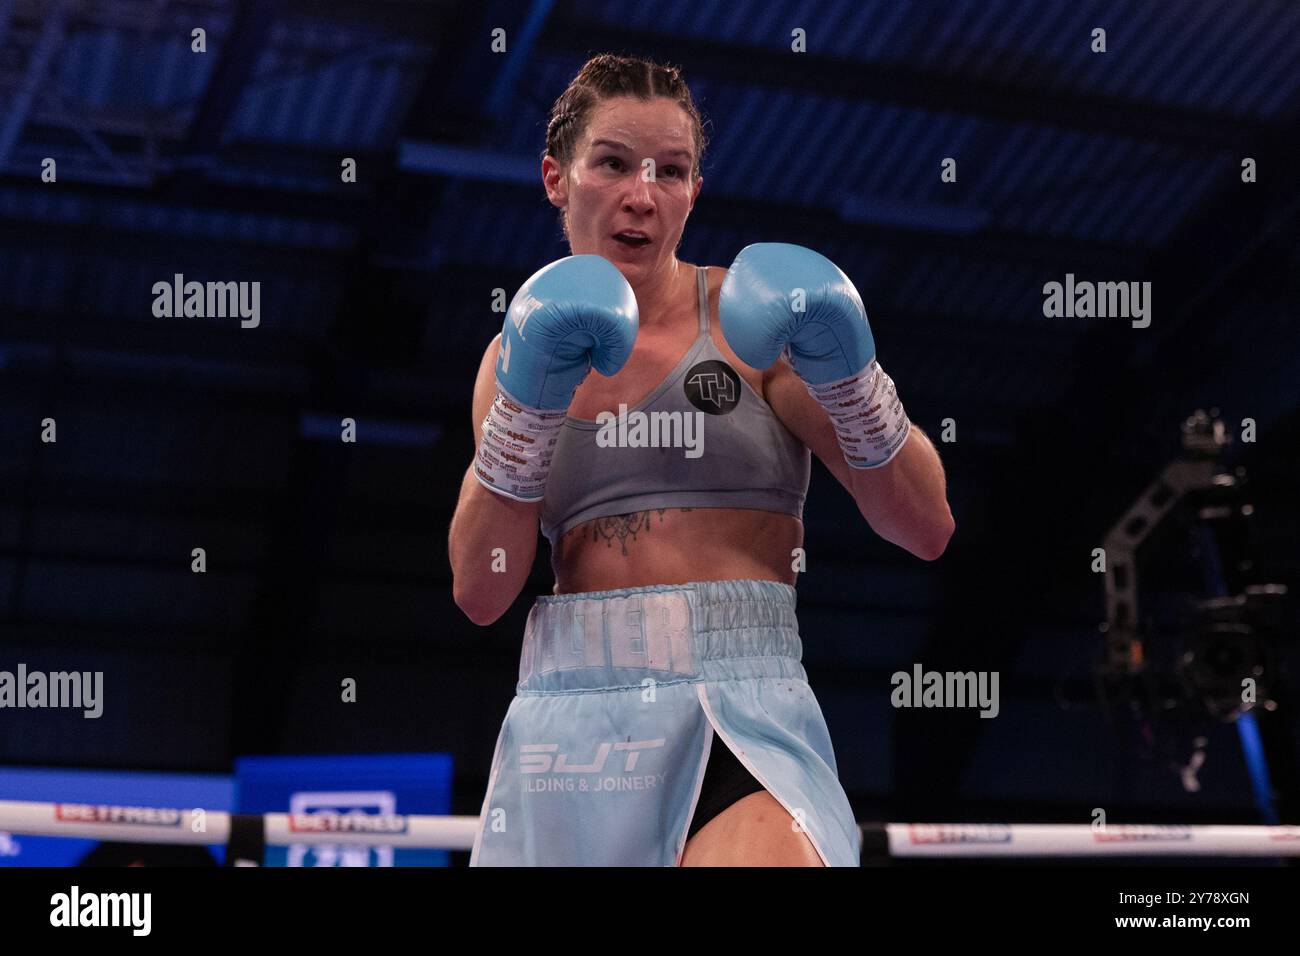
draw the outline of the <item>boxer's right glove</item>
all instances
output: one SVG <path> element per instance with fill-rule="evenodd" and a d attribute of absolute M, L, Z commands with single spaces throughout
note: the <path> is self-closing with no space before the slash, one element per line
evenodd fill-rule
<path fill-rule="evenodd" d="M 518 289 L 504 321 L 496 370 L 497 395 L 482 425 L 482 434 L 474 465 L 475 476 L 485 487 L 510 499 L 529 502 L 542 500 L 558 436 L 574 393 L 593 366 L 603 375 L 613 375 L 626 363 L 634 345 L 639 321 L 635 294 L 619 270 L 604 258 L 593 254 L 562 258 L 535 273 Z"/>

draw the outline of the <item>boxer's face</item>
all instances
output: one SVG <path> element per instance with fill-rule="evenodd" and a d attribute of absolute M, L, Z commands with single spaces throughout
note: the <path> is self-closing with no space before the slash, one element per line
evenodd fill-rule
<path fill-rule="evenodd" d="M 671 264 L 689 214 L 702 186 L 702 178 L 693 176 L 695 149 L 690 116 L 675 102 L 664 97 L 645 101 L 623 96 L 605 99 L 597 106 L 576 145 L 572 162 L 564 169 L 549 155 L 543 162 L 544 180 L 551 203 L 564 210 L 572 254 L 599 254 L 615 264 L 633 286 Z M 639 233 L 649 241 L 631 242 L 627 232 Z"/>

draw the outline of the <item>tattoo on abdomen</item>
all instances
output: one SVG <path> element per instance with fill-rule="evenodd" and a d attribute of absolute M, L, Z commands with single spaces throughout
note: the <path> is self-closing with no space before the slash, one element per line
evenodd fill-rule
<path fill-rule="evenodd" d="M 615 539 L 620 542 L 622 555 L 628 556 L 627 545 L 629 539 L 634 541 L 640 532 L 648 532 L 651 526 L 652 510 L 612 516 L 595 519 L 590 523 L 590 539 L 594 542 L 604 541 L 611 548 Z M 666 510 L 676 510 L 688 513 L 692 508 L 655 509 L 653 513 L 657 513 L 661 524 Z"/>

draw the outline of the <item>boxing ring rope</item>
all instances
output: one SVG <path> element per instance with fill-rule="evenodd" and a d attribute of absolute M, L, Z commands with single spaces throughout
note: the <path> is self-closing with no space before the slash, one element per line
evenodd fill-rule
<path fill-rule="evenodd" d="M 478 824 L 477 816 L 456 816 L 268 813 L 243 815 L 199 808 L 171 809 L 12 801 L 0 801 L 0 832 L 33 836 L 57 836 L 118 842 L 209 845 L 229 843 L 233 821 L 260 822 L 266 845 L 341 844 L 460 850 L 471 850 Z"/>
<path fill-rule="evenodd" d="M 242 815 L 198 808 L 170 809 L 14 801 L 0 801 L 0 831 L 20 835 L 68 837 L 117 842 L 212 845 L 229 843 L 233 826 L 259 827 L 266 845 L 342 844 L 470 851 L 479 823 L 478 816 L 382 815 L 312 813 L 306 814 L 271 813 Z M 862 823 L 865 852 L 897 858 L 972 857 L 1191 856 L 1275 857 L 1300 855 L 1300 826 L 1110 824 L 1104 827 L 1081 824 Z"/>
<path fill-rule="evenodd" d="M 1300 826 L 1112 824 L 1101 828 L 1085 824 L 923 824 L 891 823 L 862 826 L 868 840 L 874 827 L 885 830 L 889 857 L 1058 857 L 1106 856 L 1300 856 Z"/>

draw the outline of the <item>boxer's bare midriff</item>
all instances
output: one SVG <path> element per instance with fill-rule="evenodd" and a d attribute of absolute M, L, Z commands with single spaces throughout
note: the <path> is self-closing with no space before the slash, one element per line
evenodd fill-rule
<path fill-rule="evenodd" d="M 732 508 L 676 508 L 668 507 L 592 519 L 559 536 L 552 554 L 556 594 L 714 580 L 756 579 L 795 584 L 791 550 L 802 546 L 803 525 L 796 516 L 774 512 Z M 617 411 L 620 402 L 632 409 L 669 375 L 699 333 L 692 281 L 689 295 L 671 321 L 641 328 L 631 357 L 615 376 L 607 377 L 592 371 L 575 392 L 568 415 L 593 422 L 601 411 Z M 765 399 L 761 372 L 741 362 L 726 343 L 718 324 L 717 295 L 725 270 L 710 269 L 710 331 L 713 342 L 756 393 Z"/>
<path fill-rule="evenodd" d="M 794 586 L 797 574 L 791 569 L 793 548 L 802 547 L 803 525 L 797 517 L 771 512 L 727 508 L 705 509 L 665 508 L 595 519 L 576 527 L 558 538 L 552 559 L 557 594 L 696 581 L 739 579 L 774 580 Z"/>

